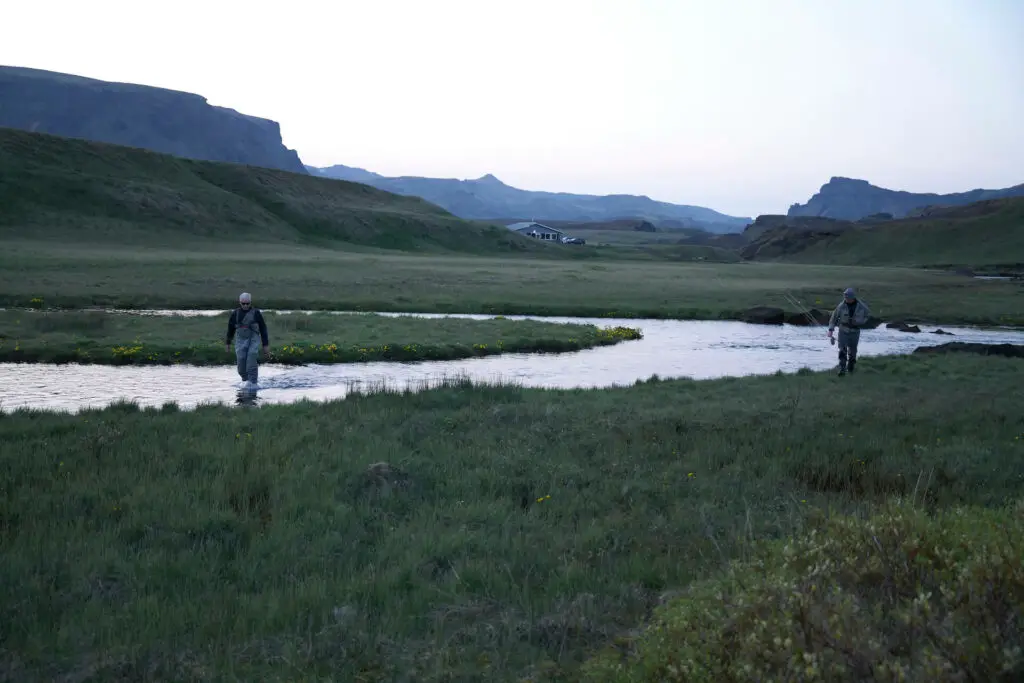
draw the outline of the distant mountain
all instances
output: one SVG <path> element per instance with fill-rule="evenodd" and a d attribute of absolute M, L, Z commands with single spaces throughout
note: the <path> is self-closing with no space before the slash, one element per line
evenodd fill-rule
<path fill-rule="evenodd" d="M 402 195 L 421 197 L 462 218 L 485 220 L 516 218 L 555 221 L 593 222 L 623 219 L 638 219 L 665 226 L 699 228 L 716 233 L 741 232 L 752 219 L 726 215 L 708 208 L 655 201 L 646 196 L 626 195 L 590 195 L 523 190 L 509 186 L 490 174 L 471 180 L 413 177 L 386 177 L 363 169 L 335 165 L 323 168 L 306 166 L 311 173 L 331 178 L 361 183 Z"/>
<path fill-rule="evenodd" d="M 231 109 L 211 105 L 200 95 L 141 85 L 108 82 L 67 74 L 17 67 L 0 66 L 0 127 L 4 127 L 140 148 L 192 159 L 231 162 L 307 174 L 297 152 L 284 147 L 278 122 L 243 114 Z"/>
<path fill-rule="evenodd" d="M 864 180 L 839 177 L 833 177 L 805 204 L 792 204 L 788 211 L 788 216 L 814 216 L 856 221 L 874 214 L 889 214 L 881 218 L 904 218 L 927 206 L 960 206 L 984 200 L 1018 196 L 1024 196 L 1024 184 L 1008 188 L 992 190 L 978 189 L 966 192 L 949 194 L 917 193 L 890 190 L 872 185 Z"/>

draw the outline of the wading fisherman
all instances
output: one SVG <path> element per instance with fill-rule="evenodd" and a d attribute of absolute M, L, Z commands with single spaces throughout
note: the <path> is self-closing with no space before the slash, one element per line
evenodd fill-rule
<path fill-rule="evenodd" d="M 828 325 L 828 336 L 831 343 L 835 343 L 833 336 L 834 329 L 838 326 L 839 330 L 838 340 L 839 376 L 844 376 L 848 372 L 853 373 L 857 357 L 857 351 L 861 328 L 866 325 L 870 316 L 870 309 L 864 302 L 858 299 L 854 288 L 847 288 L 844 292 L 844 301 L 839 304 L 831 314 Z"/>
<path fill-rule="evenodd" d="M 260 310 L 252 306 L 250 293 L 242 293 L 239 297 L 239 307 L 233 311 L 229 318 L 226 341 L 226 351 L 230 353 L 232 339 L 235 338 L 235 350 L 238 373 L 245 383 L 244 389 L 255 390 L 258 382 L 258 368 L 260 345 L 266 354 L 269 345 L 267 325 Z"/>

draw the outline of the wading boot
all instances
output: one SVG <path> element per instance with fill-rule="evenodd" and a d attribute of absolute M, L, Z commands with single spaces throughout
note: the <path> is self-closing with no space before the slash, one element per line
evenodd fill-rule
<path fill-rule="evenodd" d="M 855 360 L 850 360 L 848 363 L 848 370 L 847 370 L 849 374 L 853 374 L 856 362 Z"/>

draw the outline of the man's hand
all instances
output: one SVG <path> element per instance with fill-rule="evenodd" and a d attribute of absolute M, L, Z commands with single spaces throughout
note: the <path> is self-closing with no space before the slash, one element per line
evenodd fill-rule
<path fill-rule="evenodd" d="M 225 347 L 226 352 L 229 353 L 231 352 L 230 344 L 226 344 Z"/>
<path fill-rule="evenodd" d="M 263 353 L 264 357 L 268 357 L 269 355 L 269 346 L 267 345 L 263 345 L 262 348 Z"/>

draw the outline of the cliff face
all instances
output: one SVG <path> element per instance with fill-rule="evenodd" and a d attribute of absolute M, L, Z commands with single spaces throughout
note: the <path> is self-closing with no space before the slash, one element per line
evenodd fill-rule
<path fill-rule="evenodd" d="M 0 126 L 68 137 L 135 147 L 192 159 L 230 162 L 307 173 L 297 153 L 283 146 L 279 124 L 274 121 L 246 115 L 230 109 L 210 105 L 204 97 L 194 94 L 140 85 L 114 83 L 52 72 L 14 67 L 0 67 Z"/>
<path fill-rule="evenodd" d="M 805 204 L 793 204 L 788 211 L 788 216 L 817 216 L 856 221 L 877 214 L 888 214 L 893 218 L 902 218 L 925 206 L 960 206 L 984 200 L 1024 195 L 1024 184 L 1008 188 L 992 190 L 978 189 L 966 192 L 948 194 L 916 193 L 890 190 L 872 185 L 864 180 L 837 177 L 833 177 Z"/>

